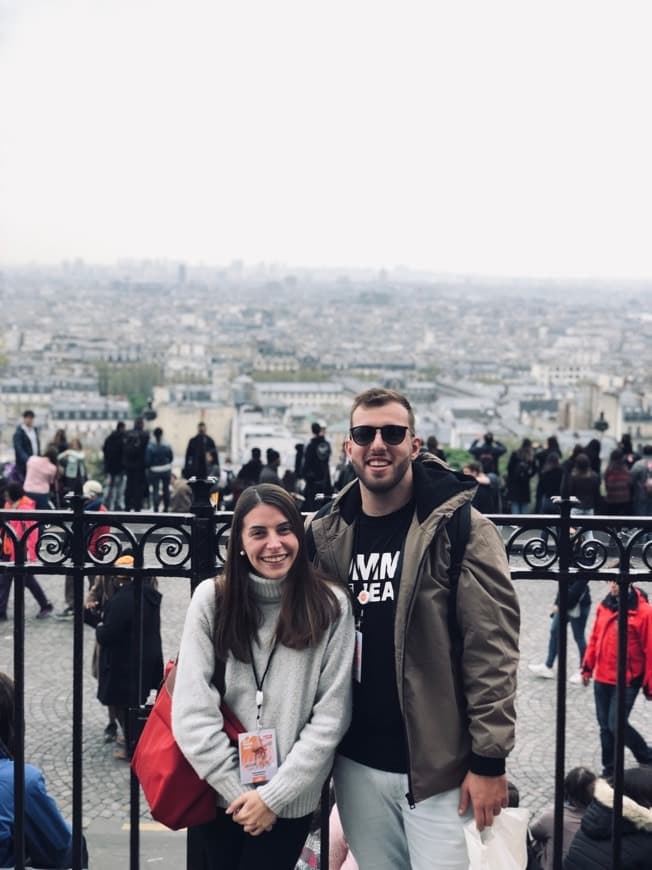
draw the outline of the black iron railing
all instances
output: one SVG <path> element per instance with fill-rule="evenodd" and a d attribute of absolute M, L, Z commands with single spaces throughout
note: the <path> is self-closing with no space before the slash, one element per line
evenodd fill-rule
<path fill-rule="evenodd" d="M 69 511 L 0 511 L 1 532 L 13 543 L 13 561 L 5 562 L 2 570 L 14 576 L 14 677 L 16 688 L 15 817 L 15 867 L 24 868 L 24 686 L 25 682 L 24 577 L 28 573 L 71 575 L 74 579 L 72 785 L 73 870 L 82 869 L 82 757 L 83 699 L 82 691 L 84 578 L 98 574 L 132 574 L 136 592 L 137 650 L 142 646 L 140 607 L 143 579 L 147 576 L 188 578 L 191 592 L 202 579 L 214 575 L 223 563 L 232 514 L 215 512 L 209 501 L 210 484 L 205 481 L 192 481 L 193 503 L 189 514 L 165 514 L 85 512 L 82 497 L 71 497 Z M 624 763 L 625 677 L 627 638 L 627 588 L 630 578 L 652 580 L 652 518 L 571 516 L 572 502 L 567 500 L 560 502 L 560 515 L 502 515 L 491 517 L 503 533 L 513 579 L 547 579 L 557 582 L 559 620 L 555 784 L 555 870 L 561 869 L 563 790 L 565 760 L 568 585 L 576 580 L 615 580 L 619 585 L 619 649 L 614 780 L 613 866 L 618 866 Z M 138 783 L 132 773 L 130 788 L 130 870 L 139 869 L 140 793 Z M 322 803 L 322 867 L 327 868 L 328 801 Z M 115 560 L 128 549 L 134 558 L 134 568 L 114 567 Z M 135 686 L 133 702 L 134 722 L 143 716 L 139 703 L 140 686 Z M 36 540 L 37 563 L 27 563 L 28 539 Z M 23 523 L 19 534 L 10 523 Z"/>

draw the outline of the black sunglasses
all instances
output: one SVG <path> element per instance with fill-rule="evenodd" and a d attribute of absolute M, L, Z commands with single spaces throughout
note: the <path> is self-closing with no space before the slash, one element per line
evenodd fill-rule
<path fill-rule="evenodd" d="M 377 427 L 366 425 L 355 426 L 351 428 L 350 433 L 352 440 L 359 446 L 367 446 L 372 443 L 376 436 L 376 432 L 380 431 L 383 442 L 388 445 L 395 446 L 399 445 L 404 439 L 409 427 L 390 424 Z"/>

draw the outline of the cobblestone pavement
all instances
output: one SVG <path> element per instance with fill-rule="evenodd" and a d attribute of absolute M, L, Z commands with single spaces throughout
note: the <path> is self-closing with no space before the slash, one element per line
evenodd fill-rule
<path fill-rule="evenodd" d="M 37 605 L 27 592 L 26 597 L 26 759 L 43 768 L 50 791 L 68 819 L 72 812 L 71 772 L 72 692 L 72 623 L 54 619 L 36 620 Z M 521 651 L 518 697 L 517 745 L 508 762 L 508 775 L 520 791 L 522 805 L 536 811 L 551 799 L 554 779 L 555 712 L 556 681 L 537 678 L 528 671 L 527 664 L 544 660 L 550 623 L 549 607 L 555 596 L 555 582 L 540 580 L 517 580 L 522 612 Z M 89 671 L 95 633 L 85 626 L 83 773 L 85 827 L 110 826 L 121 829 L 129 818 L 129 765 L 113 760 L 113 745 L 103 743 L 106 712 L 96 699 L 96 683 Z M 591 689 L 567 683 L 567 768 L 581 764 L 600 770 L 599 741 Z M 189 594 L 189 580 L 165 578 L 160 581 L 163 600 L 161 615 L 164 657 L 171 657 L 176 653 Z M 632 714 L 631 722 L 652 742 L 652 704 L 639 697 Z M 0 624 L 0 669 L 12 673 L 12 621 Z M 63 604 L 63 577 L 42 577 L 42 585 L 58 610 Z M 593 608 L 587 628 L 587 637 L 596 604 L 606 591 L 604 583 L 592 583 Z M 577 651 L 569 631 L 569 666 L 574 670 L 578 663 Z M 652 594 L 651 583 L 640 584 Z M 634 760 L 627 750 L 626 765 Z M 142 819 L 150 818 L 143 805 Z"/>

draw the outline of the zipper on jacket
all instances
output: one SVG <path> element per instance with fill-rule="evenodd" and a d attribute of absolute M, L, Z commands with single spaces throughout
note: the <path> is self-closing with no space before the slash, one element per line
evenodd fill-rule
<path fill-rule="evenodd" d="M 405 699 L 404 695 L 407 629 L 417 592 L 417 584 L 415 583 L 408 605 L 406 616 L 406 628 L 403 639 L 403 656 L 401 680 L 401 697 L 403 702 L 402 709 L 402 719 L 405 738 L 405 743 L 407 762 L 408 791 L 405 796 L 410 809 L 415 809 L 416 804 L 414 799 L 412 782 L 410 750 L 408 733 L 405 715 Z M 436 535 L 433 538 L 423 554 L 417 568 L 417 578 L 421 575 L 422 566 L 431 547 L 434 542 Z"/>

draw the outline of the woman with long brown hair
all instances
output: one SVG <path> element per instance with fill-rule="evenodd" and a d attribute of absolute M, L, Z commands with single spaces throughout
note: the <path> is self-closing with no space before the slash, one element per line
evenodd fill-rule
<path fill-rule="evenodd" d="M 261 484 L 244 490 L 234 512 L 224 575 L 199 585 L 190 603 L 181 643 L 172 709 L 174 737 L 192 767 L 217 791 L 216 821 L 189 829 L 189 843 L 197 865 L 207 870 L 247 870 L 264 866 L 292 870 L 300 854 L 322 786 L 330 770 L 336 748 L 350 721 L 354 627 L 348 591 L 319 574 L 308 561 L 302 517 L 289 493 L 274 484 Z M 247 730 L 235 749 L 222 729 L 220 704 L 223 700 Z M 224 689 L 221 695 L 213 680 L 221 662 L 224 670 Z"/>

